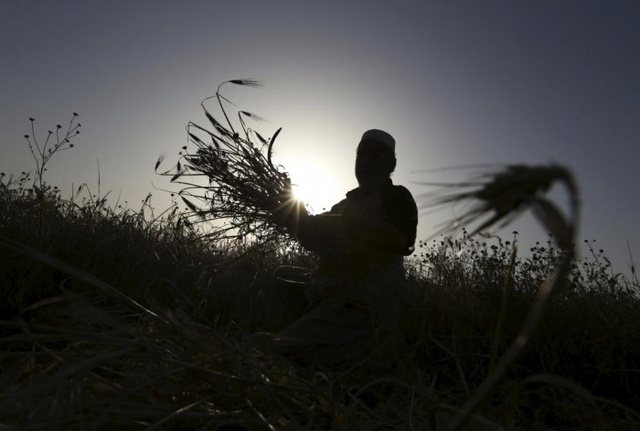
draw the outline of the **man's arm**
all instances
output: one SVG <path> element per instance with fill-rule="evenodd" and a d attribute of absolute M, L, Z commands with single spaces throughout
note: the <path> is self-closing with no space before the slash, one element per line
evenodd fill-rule
<path fill-rule="evenodd" d="M 331 214 L 323 214 L 315 216 L 307 215 L 299 219 L 295 234 L 305 248 L 314 251 L 330 250 L 337 246 L 381 252 L 404 254 L 408 246 L 408 241 L 405 235 L 393 225 L 380 221 L 366 221 L 347 216 Z"/>
<path fill-rule="evenodd" d="M 317 215 L 309 215 L 303 203 L 294 199 L 291 194 L 282 194 L 278 208 L 274 213 L 274 222 L 286 227 L 300 241 L 301 245 L 309 250 L 322 253 L 323 251 L 330 252 L 338 247 L 367 250 L 377 252 L 386 252 L 406 255 L 411 253 L 410 240 L 404 232 L 392 223 L 384 220 L 368 221 L 342 215 L 329 213 Z"/>

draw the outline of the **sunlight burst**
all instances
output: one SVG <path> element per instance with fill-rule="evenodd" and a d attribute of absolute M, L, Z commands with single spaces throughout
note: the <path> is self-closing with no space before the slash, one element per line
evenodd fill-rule
<path fill-rule="evenodd" d="M 321 164 L 306 160 L 296 160 L 295 163 L 288 163 L 287 167 L 291 176 L 292 183 L 292 187 L 295 197 L 304 203 L 311 213 L 320 213 L 329 210 L 333 204 L 342 199 L 344 187 L 340 187 L 328 172 Z"/>

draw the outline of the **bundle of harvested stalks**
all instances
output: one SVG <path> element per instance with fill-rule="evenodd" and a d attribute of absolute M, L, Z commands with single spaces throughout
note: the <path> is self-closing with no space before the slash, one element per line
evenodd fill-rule
<path fill-rule="evenodd" d="M 247 127 L 245 119 L 261 121 L 261 118 L 249 112 L 241 110 L 237 113 L 241 131 L 236 132 L 222 102 L 233 104 L 220 93 L 220 88 L 226 83 L 257 88 L 262 83 L 251 79 L 236 79 L 223 82 L 218 87 L 215 94 L 203 100 L 201 105 L 212 127 L 208 129 L 192 122 L 187 125 L 188 142 L 197 146 L 194 153 L 186 146 L 182 147 L 181 157 L 174 168 L 164 172 L 158 172 L 158 168 L 164 157 L 160 157 L 156 164 L 156 173 L 171 177 L 171 182 L 185 186 L 177 193 L 187 207 L 183 220 L 188 224 L 211 222 L 211 230 L 205 235 L 218 239 L 244 239 L 248 237 L 263 241 L 286 240 L 286 230 L 274 221 L 272 214 L 286 207 L 298 209 L 303 208 L 292 196 L 290 177 L 281 166 L 273 166 L 272 159 L 274 143 L 281 129 L 277 130 L 270 139 L 266 139 L 257 132 Z M 217 121 L 205 106 L 205 101 L 216 97 L 225 122 Z M 198 177 L 205 177 L 207 184 L 196 183 Z"/>

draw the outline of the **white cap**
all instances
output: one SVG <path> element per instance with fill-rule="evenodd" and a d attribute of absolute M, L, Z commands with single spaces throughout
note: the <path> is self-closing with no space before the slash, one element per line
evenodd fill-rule
<path fill-rule="evenodd" d="M 365 132 L 362 137 L 360 141 L 359 145 L 366 141 L 375 141 L 383 143 L 385 145 L 395 153 L 395 139 L 388 133 L 384 131 L 376 129 L 372 129 Z"/>

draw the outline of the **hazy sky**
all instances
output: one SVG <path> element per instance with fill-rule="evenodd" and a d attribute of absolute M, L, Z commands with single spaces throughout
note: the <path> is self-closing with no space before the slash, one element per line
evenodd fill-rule
<path fill-rule="evenodd" d="M 13 173 L 34 168 L 23 135 L 30 132 L 28 117 L 35 117 L 40 136 L 78 111 L 83 128 L 74 149 L 51 162 L 47 179 L 65 190 L 84 182 L 97 190 L 99 161 L 102 194 L 110 190 L 134 208 L 151 190 L 156 207 L 166 206 L 169 196 L 153 187 L 168 187 L 167 181 L 152 172 L 157 156 L 167 152 L 167 168 L 186 140 L 185 125 L 190 120 L 206 125 L 199 103 L 226 79 L 255 78 L 264 81 L 263 89 L 229 88 L 224 93 L 242 108 L 269 120 L 255 127 L 265 136 L 283 126 L 276 149 L 277 160 L 293 174 L 294 181 L 316 190 L 316 207 L 329 206 L 356 184 L 353 174 L 354 149 L 362 132 L 370 128 L 384 128 L 396 137 L 398 166 L 393 180 L 410 188 L 420 203 L 420 195 L 430 190 L 417 182 L 468 179 L 465 169 L 443 174 L 417 171 L 481 163 L 561 163 L 573 170 L 581 187 L 583 220 L 579 239 L 595 239 L 613 261 L 616 272 L 627 272 L 630 265 L 627 242 L 640 262 L 638 167 L 640 156 L 640 2 L 634 0 L 430 1 L 160 1 L 57 1 L 3 0 L 0 4 L 0 172 Z M 500 233 L 507 240 L 515 227 L 521 232 L 524 247 L 547 235 L 528 218 Z M 429 236 L 450 213 L 420 216 L 419 239 Z"/>

